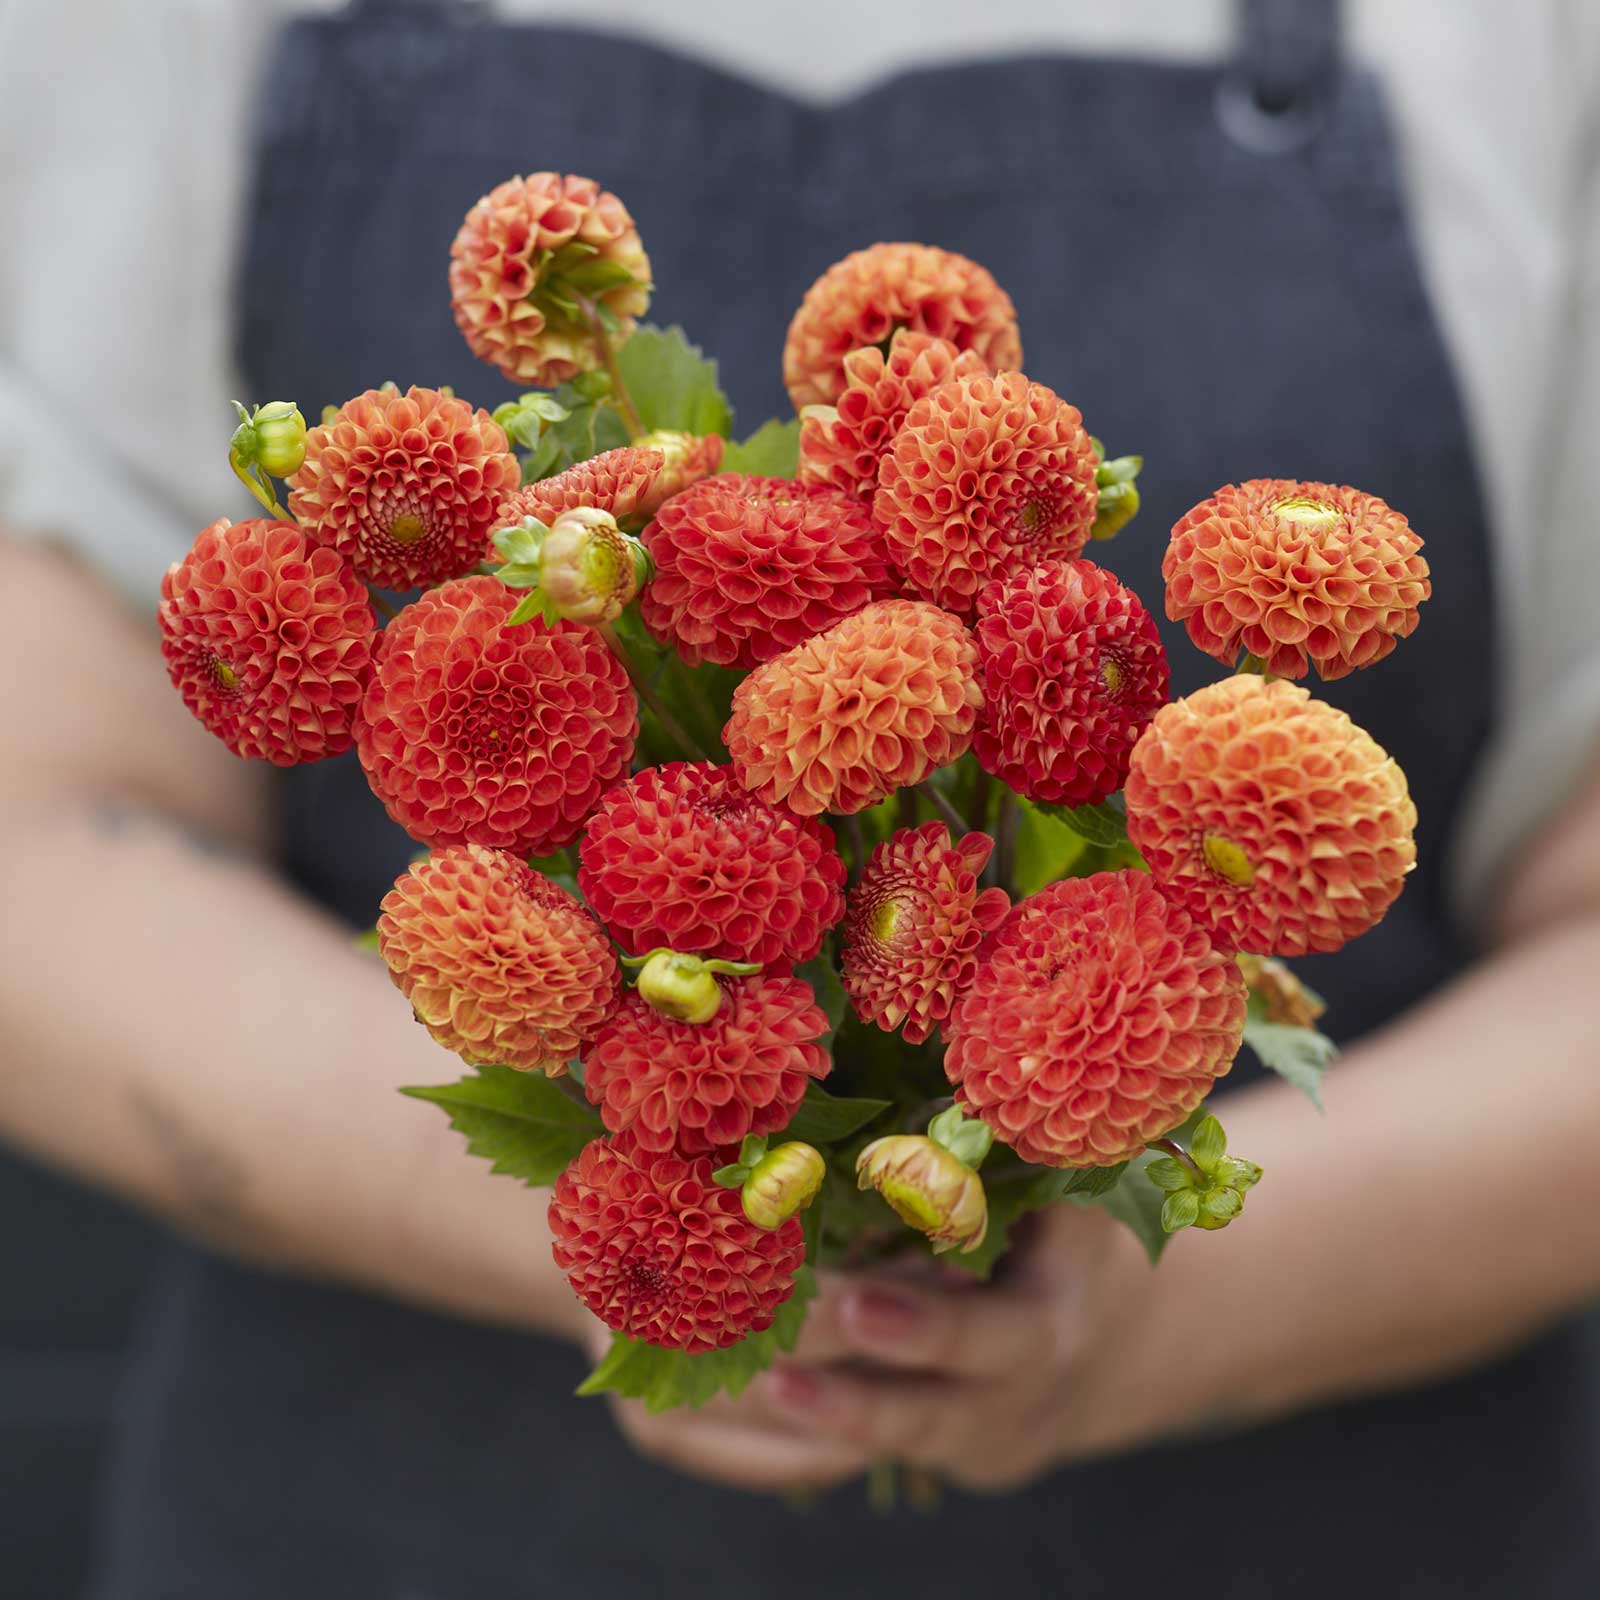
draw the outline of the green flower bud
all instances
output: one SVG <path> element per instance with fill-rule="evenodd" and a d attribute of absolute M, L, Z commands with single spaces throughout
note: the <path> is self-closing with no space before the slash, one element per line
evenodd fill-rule
<path fill-rule="evenodd" d="M 618 618 L 649 575 L 649 559 L 640 542 L 621 532 L 610 513 L 583 506 L 560 514 L 551 525 L 540 550 L 540 583 L 551 610 L 561 617 L 588 624 L 610 622 Z"/>
<path fill-rule="evenodd" d="M 716 980 L 719 975 L 751 975 L 761 970 L 758 964 L 710 960 L 661 948 L 641 957 L 623 958 L 623 965 L 638 968 L 637 987 L 640 996 L 656 1010 L 671 1019 L 692 1024 L 705 1023 L 716 1015 L 722 1004 L 722 989 Z"/>
<path fill-rule="evenodd" d="M 928 1237 L 936 1254 L 958 1247 L 965 1254 L 981 1245 L 987 1229 L 987 1199 L 978 1175 L 948 1150 L 924 1135 L 893 1135 L 876 1140 L 863 1149 L 857 1160 L 858 1188 L 876 1190 L 905 1223 Z"/>
<path fill-rule="evenodd" d="M 1110 540 L 1136 516 L 1140 508 L 1140 496 L 1136 485 L 1131 480 L 1104 485 L 1100 488 L 1095 518 L 1091 528 L 1091 539 L 1099 541 Z"/>
<path fill-rule="evenodd" d="M 272 402 L 258 408 L 252 420 L 255 439 L 255 460 L 269 475 L 282 479 L 293 475 L 303 464 L 308 424 L 293 402 Z"/>
<path fill-rule="evenodd" d="M 810 1205 L 820 1190 L 826 1171 L 825 1161 L 821 1153 L 809 1144 L 792 1140 L 772 1149 L 751 1169 L 742 1186 L 742 1204 L 746 1217 L 757 1226 L 773 1232 L 787 1219 Z"/>

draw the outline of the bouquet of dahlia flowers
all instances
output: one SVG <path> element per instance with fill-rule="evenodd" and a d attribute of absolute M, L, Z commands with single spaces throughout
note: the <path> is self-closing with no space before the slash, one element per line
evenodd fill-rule
<path fill-rule="evenodd" d="M 793 316 L 781 360 L 797 414 L 735 442 L 714 366 L 677 331 L 638 326 L 652 290 L 649 260 L 624 203 L 587 179 L 542 173 L 505 182 L 470 208 L 451 253 L 455 318 L 474 352 L 528 390 L 490 414 L 444 389 L 380 387 L 305 419 L 289 401 L 241 411 L 230 460 L 268 515 L 209 526 L 164 580 L 159 620 L 169 673 L 191 711 L 238 755 L 292 765 L 355 749 L 377 800 L 423 849 L 383 901 L 371 940 L 420 1023 L 472 1070 L 457 1082 L 407 1091 L 440 1104 L 494 1170 L 547 1187 L 556 1261 L 616 1343 L 588 1383 L 665 1407 L 739 1389 L 799 1333 L 813 1261 L 860 1264 L 927 1247 L 987 1276 L 1023 1213 L 1057 1203 L 1104 1206 L 1140 1233 L 1153 1260 L 1171 1232 L 1229 1225 L 1261 1170 L 1230 1151 L 1205 1099 L 1244 1043 L 1313 1094 L 1332 1047 L 1314 1028 L 1321 1005 L 1279 959 L 1337 948 L 1381 919 L 1414 863 L 1414 810 L 1397 764 L 1343 714 L 1288 680 L 1373 665 L 1415 628 L 1429 575 L 1406 519 L 1373 496 L 1327 484 L 1264 479 L 1224 488 L 1178 521 L 1164 563 L 1167 614 L 1231 674 L 1171 704 L 1164 646 L 1141 600 L 1083 552 L 1137 512 L 1139 457 L 1108 458 L 1073 405 L 1024 373 L 1014 306 L 987 269 L 930 245 L 877 243 L 824 271 Z"/>

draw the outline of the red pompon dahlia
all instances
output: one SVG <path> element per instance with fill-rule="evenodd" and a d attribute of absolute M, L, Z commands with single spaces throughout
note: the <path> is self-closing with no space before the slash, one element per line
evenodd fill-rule
<path fill-rule="evenodd" d="M 640 447 L 660 452 L 665 463 L 651 491 L 638 505 L 640 515 L 651 516 L 669 499 L 696 483 L 717 473 L 720 468 L 727 442 L 722 436 L 714 434 L 699 436 L 675 430 L 653 430 L 639 441 Z"/>
<path fill-rule="evenodd" d="M 489 576 L 473 576 L 427 592 L 384 630 L 377 665 L 361 705 L 356 735 L 361 764 L 389 815 L 415 839 L 432 847 L 473 843 L 540 856 L 561 847 L 579 832 L 604 791 L 628 769 L 638 728 L 637 705 L 625 671 L 592 628 L 569 622 L 505 625 L 521 597 Z"/>
<path fill-rule="evenodd" d="M 873 515 L 885 532 L 890 557 L 915 593 L 960 614 L 970 614 L 983 584 L 1050 557 L 1075 558 L 1089 538 L 1098 503 L 1097 459 L 1077 409 L 1017 372 L 955 378 L 915 402 L 881 464 Z"/>
<path fill-rule="evenodd" d="M 902 328 L 894 334 L 887 355 L 877 344 L 849 352 L 843 359 L 844 385 L 834 407 L 808 407 L 801 416 L 798 481 L 807 486 L 836 488 L 870 503 L 877 489 L 879 465 L 914 403 L 951 378 L 988 373 L 987 362 L 974 350 L 959 351 L 947 340 Z"/>
<path fill-rule="evenodd" d="M 1208 686 L 1160 710 L 1134 749 L 1125 792 L 1129 834 L 1163 888 L 1229 948 L 1257 955 L 1295 956 L 1336 950 L 1380 921 L 1415 864 L 1415 811 L 1403 772 L 1378 744 L 1343 713 L 1293 684 L 1240 674 Z"/>
<path fill-rule="evenodd" d="M 951 1014 L 945 1068 L 959 1100 L 1027 1161 L 1058 1167 L 1105 1166 L 1132 1157 L 1183 1120 L 1229 1069 L 1241 1042 L 1247 994 L 1239 966 L 1180 905 L 1166 898 L 1146 874 L 1132 869 L 1058 881 L 1016 907 Z"/>
<path fill-rule="evenodd" d="M 497 506 L 491 532 L 517 523 L 530 516 L 548 525 L 566 511 L 589 508 L 605 511 L 619 522 L 644 515 L 656 499 L 655 490 L 666 460 L 659 450 L 624 446 L 593 457 L 551 477 L 527 485 L 504 497 Z M 498 562 L 502 557 L 492 549 L 492 539 L 487 559 Z"/>
<path fill-rule="evenodd" d="M 993 849 L 993 840 L 984 833 L 967 833 L 955 846 L 944 823 L 931 822 L 914 829 L 902 829 L 874 849 L 863 874 L 850 894 L 843 933 L 842 982 L 859 1019 L 890 1032 L 901 1026 L 907 1043 L 921 1043 L 949 1013 L 954 999 L 972 980 L 982 936 L 1005 916 L 1009 901 L 1004 889 L 979 890 L 978 879 Z"/>
<path fill-rule="evenodd" d="M 779 1306 L 789 1297 L 805 1252 L 802 1222 L 792 1217 L 770 1233 L 745 1218 L 739 1193 L 713 1183 L 714 1159 L 648 1151 L 628 1134 L 590 1141 L 557 1180 L 549 1210 L 554 1258 L 582 1302 L 610 1328 L 654 1345 L 697 1353 L 727 1346 L 769 1327 Z"/>
<path fill-rule="evenodd" d="M 498 1064 L 559 1077 L 612 1013 L 618 997 L 618 967 L 605 933 L 577 899 L 506 852 L 471 845 L 442 850 L 412 865 L 383 900 L 377 926 L 378 947 L 392 977 L 435 1040 L 472 1065 Z"/>
<path fill-rule="evenodd" d="M 1260 659 L 1271 674 L 1298 679 L 1312 667 L 1323 680 L 1334 680 L 1382 659 L 1419 624 L 1418 606 L 1432 594 L 1428 565 L 1420 553 L 1423 543 L 1400 514 L 1378 498 L 1347 487 L 1292 480 L 1254 480 L 1224 488 L 1186 514 L 1174 527 L 1163 565 L 1168 618 L 1183 622 L 1197 648 L 1231 668 L 1243 650 Z"/>
<path fill-rule="evenodd" d="M 1023 357 L 1013 303 L 986 269 L 962 255 L 917 243 L 881 243 L 850 254 L 827 270 L 808 290 L 788 329 L 783 356 L 784 381 L 797 411 L 810 404 L 833 404 L 845 387 L 844 357 L 863 346 L 883 345 L 900 327 L 944 339 L 960 350 L 974 350 L 991 369 L 1017 369 Z"/>
<path fill-rule="evenodd" d="M 255 519 L 234 525 L 222 518 L 201 532 L 185 559 L 169 568 L 162 581 L 159 619 L 162 652 L 172 681 L 190 711 L 237 755 L 288 766 L 334 756 L 350 747 L 357 707 L 372 666 L 375 618 L 367 592 L 347 561 L 335 551 L 311 544 L 295 525 L 271 519 Z"/>
<path fill-rule="evenodd" d="M 977 650 L 972 635 L 959 619 L 934 606 L 905 599 L 878 602 L 749 673 L 735 691 L 723 738 L 740 785 L 771 803 L 810 817 L 827 810 L 847 815 L 864 809 L 959 758 L 970 745 L 982 695 L 976 678 Z"/>
<path fill-rule="evenodd" d="M 550 388 L 600 364 L 594 331 L 585 319 L 569 311 L 575 293 L 604 305 L 619 321 L 618 339 L 625 339 L 650 303 L 651 269 L 634 222 L 622 201 L 587 178 L 540 172 L 507 180 L 478 201 L 467 214 L 451 248 L 450 287 L 455 319 L 473 353 L 525 387 Z M 627 279 L 595 290 L 595 268 L 624 270 Z"/>
<path fill-rule="evenodd" d="M 501 429 L 486 412 L 433 389 L 413 387 L 406 392 L 370 390 L 343 405 L 332 420 L 308 431 L 303 463 L 289 481 L 289 508 L 316 541 L 347 556 L 363 580 L 396 592 L 461 576 L 479 564 L 501 500 L 520 483 L 520 469 Z"/>
<path fill-rule="evenodd" d="M 1035 801 L 1072 806 L 1101 802 L 1123 786 L 1134 742 L 1168 697 L 1169 669 L 1157 627 L 1137 597 L 1108 572 L 1085 560 L 1054 560 L 987 585 L 980 598 L 976 630 L 985 702 L 973 745 L 980 764 L 1009 787 Z"/>
<path fill-rule="evenodd" d="M 807 490 L 786 479 L 723 474 L 691 486 L 665 504 L 641 537 L 655 564 L 655 575 L 641 597 L 641 618 L 658 640 L 673 645 L 691 666 L 708 661 L 745 670 L 769 660 L 893 592 L 881 538 L 864 504 L 834 489 Z"/>
<path fill-rule="evenodd" d="M 698 1154 L 738 1145 L 747 1134 L 766 1135 L 784 1127 L 802 1102 L 808 1082 L 826 1077 L 832 1062 L 819 1042 L 830 1026 L 808 982 L 785 974 L 773 973 L 721 980 L 724 1002 L 708 1022 L 675 1021 L 652 1007 L 637 991 L 628 994 L 584 1055 L 584 1085 L 610 1131 L 630 1134 L 642 1150 Z"/>
<path fill-rule="evenodd" d="M 642 771 L 608 791 L 590 820 L 580 847 L 579 885 L 597 914 L 629 955 L 667 947 L 685 954 L 743 962 L 806 962 L 818 954 L 826 933 L 844 913 L 845 867 L 826 824 L 770 805 L 744 791 L 729 766 L 676 762 Z"/>

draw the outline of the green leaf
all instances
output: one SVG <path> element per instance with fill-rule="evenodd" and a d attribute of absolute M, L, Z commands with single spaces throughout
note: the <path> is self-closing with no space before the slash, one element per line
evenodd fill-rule
<path fill-rule="evenodd" d="M 560 621 L 560 616 L 542 588 L 535 587 L 528 590 L 511 614 L 507 617 L 503 626 L 512 626 L 526 624 L 538 618 L 553 626 Z"/>
<path fill-rule="evenodd" d="M 834 1144 L 849 1138 L 889 1108 L 890 1101 L 875 1099 L 850 1099 L 832 1096 L 813 1082 L 808 1084 L 803 1102 L 781 1134 L 784 1140 L 796 1140 L 818 1146 Z"/>
<path fill-rule="evenodd" d="M 1252 996 L 1244 1029 L 1244 1042 L 1252 1048 L 1263 1064 L 1306 1093 L 1319 1110 L 1323 1110 L 1320 1091 L 1323 1074 L 1339 1051 L 1333 1041 L 1314 1029 L 1268 1022 L 1261 1016 L 1259 1002 Z"/>
<path fill-rule="evenodd" d="M 722 1187 L 730 1189 L 741 1189 L 749 1173 L 749 1167 L 740 1161 L 717 1168 L 712 1175 L 713 1182 Z"/>
<path fill-rule="evenodd" d="M 689 342 L 681 328 L 660 329 L 649 325 L 638 328 L 617 353 L 617 363 L 628 391 L 647 430 L 673 429 L 692 433 L 728 435 L 732 425 L 732 411 L 719 386 L 717 364 Z"/>
<path fill-rule="evenodd" d="M 1160 1224 L 1165 1233 L 1170 1234 L 1192 1226 L 1199 1216 L 1201 1203 L 1196 1193 L 1190 1189 L 1168 1194 L 1162 1203 L 1160 1215 Z"/>
<path fill-rule="evenodd" d="M 1089 847 L 1081 833 L 1026 799 L 1020 799 L 1015 860 L 1017 886 L 1022 896 L 1028 896 L 1065 876 Z"/>
<path fill-rule="evenodd" d="M 765 423 L 744 441 L 729 443 L 724 452 L 720 471 L 793 479 L 798 469 L 799 418 L 785 420 L 773 419 Z"/>
<path fill-rule="evenodd" d="M 1011 1230 L 1021 1217 L 1066 1199 L 1086 1202 L 1116 1185 L 1123 1171 L 1122 1164 L 1104 1168 L 1058 1169 L 1039 1167 L 1019 1161 L 1004 1145 L 996 1145 L 996 1151 L 1012 1158 L 984 1179 L 989 1211 L 989 1226 L 983 1241 L 974 1252 L 953 1252 L 940 1258 L 942 1262 L 962 1266 L 981 1279 L 987 1279 L 1011 1245 Z"/>
<path fill-rule="evenodd" d="M 1160 1157 L 1152 1160 L 1146 1169 L 1146 1177 L 1164 1192 L 1175 1192 L 1191 1187 L 1191 1174 L 1183 1164 L 1170 1157 Z"/>
<path fill-rule="evenodd" d="M 583 263 L 563 274 L 563 284 L 587 297 L 594 298 L 620 287 L 633 284 L 637 281 L 624 265 L 616 261 L 595 259 Z"/>
<path fill-rule="evenodd" d="M 794 969 L 796 975 L 811 985 L 818 1004 L 827 1016 L 829 1024 L 829 1035 L 821 1041 L 824 1047 L 831 1050 L 833 1037 L 844 1019 L 848 1003 L 840 975 L 826 947 L 818 956 Z"/>
<path fill-rule="evenodd" d="M 754 1168 L 767 1154 L 768 1140 L 764 1135 L 748 1135 L 742 1140 L 738 1154 L 738 1162 L 748 1168 Z"/>
<path fill-rule="evenodd" d="M 1161 1189 L 1148 1178 L 1145 1170 L 1154 1158 L 1146 1151 L 1128 1163 L 1115 1186 L 1104 1193 L 1085 1202 L 1100 1205 L 1135 1233 L 1153 1265 L 1157 1264 L 1170 1236 L 1162 1224 L 1162 1210 L 1166 1197 Z"/>
<path fill-rule="evenodd" d="M 935 1143 L 953 1155 L 966 1166 L 975 1171 L 981 1166 L 993 1145 L 993 1132 L 981 1119 L 967 1117 L 958 1105 L 952 1105 L 929 1121 L 926 1135 Z"/>
<path fill-rule="evenodd" d="M 1099 804 L 1070 807 L 1041 804 L 1038 808 L 1047 815 L 1063 823 L 1091 844 L 1108 848 L 1127 843 L 1125 808 L 1120 793 Z"/>
<path fill-rule="evenodd" d="M 1222 1125 L 1216 1116 L 1208 1114 L 1197 1126 L 1191 1138 L 1190 1153 L 1197 1165 L 1208 1174 L 1214 1174 L 1218 1165 L 1226 1153 L 1226 1138 Z"/>

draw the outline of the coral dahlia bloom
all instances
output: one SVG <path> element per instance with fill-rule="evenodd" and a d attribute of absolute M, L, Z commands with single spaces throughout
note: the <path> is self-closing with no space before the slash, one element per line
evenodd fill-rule
<path fill-rule="evenodd" d="M 636 701 L 624 669 L 591 628 L 566 621 L 550 626 L 539 619 L 508 628 L 506 619 L 522 598 L 489 576 L 473 576 L 427 592 L 384 631 L 378 663 L 361 705 L 356 742 L 369 783 L 390 814 L 413 838 L 434 847 L 472 842 L 531 856 L 549 853 L 575 837 L 607 788 L 627 771 L 638 729 Z"/>
<path fill-rule="evenodd" d="M 741 786 L 768 801 L 808 816 L 827 811 L 849 814 L 860 811 L 960 757 L 970 745 L 982 695 L 976 679 L 977 651 L 972 635 L 957 618 L 933 606 L 903 599 L 878 602 L 751 672 L 737 687 L 723 737 Z"/>
<path fill-rule="evenodd" d="M 789 327 L 783 355 L 784 381 L 797 411 L 810 404 L 833 404 L 846 385 L 844 361 L 848 353 L 864 346 L 883 345 L 900 327 L 944 339 L 960 350 L 972 350 L 992 369 L 1015 369 L 1021 365 L 1021 348 L 1013 303 L 986 269 L 962 255 L 916 243 L 883 243 L 852 253 L 828 269 L 808 290 Z"/>
<path fill-rule="evenodd" d="M 614 1010 L 618 993 L 618 968 L 605 933 L 577 899 L 506 852 L 470 845 L 442 850 L 412 865 L 383 900 L 377 926 L 378 947 L 393 979 L 436 1040 L 471 1065 L 499 1064 L 559 1077 Z"/>
<path fill-rule="evenodd" d="M 993 849 L 993 840 L 984 833 L 967 833 L 955 846 L 944 823 L 931 822 L 914 829 L 902 829 L 874 849 L 862 876 L 850 893 L 843 933 L 842 982 L 859 1019 L 891 1032 L 901 1026 L 907 1043 L 921 1043 L 948 1014 L 955 998 L 972 980 L 982 936 L 1005 916 L 1009 898 L 1003 889 L 979 890 L 978 879 Z"/>
<path fill-rule="evenodd" d="M 792 1293 L 795 1274 L 804 1261 L 804 1236 L 798 1217 L 769 1232 L 746 1219 L 738 1192 L 715 1185 L 713 1159 L 647 1151 L 627 1134 L 590 1141 L 556 1182 L 549 1210 L 554 1259 L 583 1303 L 611 1329 L 658 1346 L 696 1353 L 724 1347 L 769 1327 L 778 1308 Z"/>
<path fill-rule="evenodd" d="M 747 670 L 784 652 L 892 591 L 882 540 L 865 505 L 835 489 L 807 490 L 786 479 L 724 474 L 698 482 L 666 503 L 641 537 L 655 564 L 655 575 L 641 598 L 641 617 L 658 640 L 673 645 L 690 665 L 708 661 Z"/>
<path fill-rule="evenodd" d="M 630 1133 L 642 1150 L 698 1154 L 738 1145 L 747 1134 L 766 1135 L 784 1127 L 801 1104 L 808 1082 L 826 1077 L 832 1062 L 818 1041 L 829 1031 L 829 1022 L 806 981 L 776 973 L 721 980 L 724 1002 L 708 1022 L 676 1021 L 653 1008 L 636 990 L 628 994 L 584 1055 L 584 1084 L 609 1130 Z"/>
<path fill-rule="evenodd" d="M 645 770 L 608 791 L 590 820 L 582 841 L 578 880 L 586 897 L 626 952 L 639 955 L 661 947 L 704 957 L 761 963 L 808 961 L 818 954 L 826 933 L 844 913 L 845 868 L 828 826 L 747 794 L 729 766 L 676 762 Z"/>
<path fill-rule="evenodd" d="M 530 516 L 548 525 L 566 511 L 589 508 L 607 512 L 620 523 L 642 516 L 656 500 L 656 487 L 666 461 L 661 451 L 630 446 L 608 451 L 577 464 L 556 475 L 524 486 L 503 497 L 496 509 L 490 535 L 489 561 L 498 562 L 501 558 L 492 548 L 492 532 L 515 524 Z"/>
<path fill-rule="evenodd" d="M 520 483 L 520 469 L 501 429 L 486 412 L 432 389 L 412 387 L 405 393 L 372 389 L 344 404 L 331 420 L 308 431 L 303 463 L 289 481 L 289 509 L 315 539 L 346 556 L 363 579 L 381 588 L 400 591 L 453 578 L 472 570 L 481 559 L 500 501 Z"/>
<path fill-rule="evenodd" d="M 1129 834 L 1163 887 L 1230 948 L 1258 955 L 1292 956 L 1334 950 L 1377 923 L 1398 896 L 1415 862 L 1415 808 L 1399 765 L 1345 714 L 1293 684 L 1241 674 L 1208 686 L 1159 711 L 1135 748 L 1125 792 Z"/>
<path fill-rule="evenodd" d="M 719 472 L 727 441 L 720 435 L 695 435 L 675 430 L 653 430 L 640 440 L 640 447 L 659 451 L 663 457 L 664 466 L 653 488 L 637 508 L 641 515 L 651 516 L 669 499 L 692 485 Z"/>
<path fill-rule="evenodd" d="M 238 755 L 290 766 L 337 754 L 350 746 L 356 709 L 371 671 L 375 620 L 366 590 L 346 560 L 335 551 L 311 544 L 297 527 L 279 520 L 255 519 L 234 525 L 222 518 L 201 532 L 184 560 L 171 566 L 163 578 L 158 619 L 168 673 L 191 713 Z"/>
<path fill-rule="evenodd" d="M 960 614 L 969 614 L 984 583 L 1051 557 L 1076 558 L 1088 539 L 1098 503 L 1097 460 L 1078 411 L 1049 389 L 1015 372 L 955 378 L 915 402 L 881 464 L 873 514 L 885 533 L 890 557 L 915 593 Z"/>
<path fill-rule="evenodd" d="M 1087 561 L 1054 560 L 991 583 L 981 594 L 976 629 L 985 706 L 973 743 L 980 764 L 1014 790 L 1035 801 L 1072 806 L 1100 802 L 1123 786 L 1134 742 L 1169 695 L 1169 666 L 1155 623 L 1136 596 L 1109 573 Z"/>
<path fill-rule="evenodd" d="M 1427 562 L 1419 553 L 1423 543 L 1400 514 L 1378 498 L 1347 487 L 1311 482 L 1263 479 L 1227 486 L 1186 514 L 1174 527 L 1163 565 L 1169 619 L 1183 621 L 1195 646 L 1231 668 L 1242 649 L 1261 659 L 1272 674 L 1298 679 L 1311 668 L 1328 681 L 1380 660 L 1417 627 L 1419 606 L 1432 593 Z"/>
<path fill-rule="evenodd" d="M 1127 870 L 1059 881 L 1020 903 L 951 1013 L 945 1066 L 959 1100 L 1026 1160 L 1050 1166 L 1103 1166 L 1129 1158 L 1182 1121 L 1230 1068 L 1242 1038 L 1247 992 L 1237 964 L 1180 905 L 1165 896 L 1145 873 Z"/>
<path fill-rule="evenodd" d="M 453 243 L 449 277 L 454 318 L 475 355 L 500 369 L 511 381 L 532 388 L 551 388 L 599 365 L 594 332 L 585 319 L 568 314 L 546 291 L 568 301 L 587 271 L 615 267 L 627 272 L 629 280 L 587 295 L 614 313 L 620 325 L 616 339 L 625 339 L 649 305 L 652 272 L 635 224 L 622 201 L 587 178 L 540 172 L 501 183 L 471 207 Z"/>

